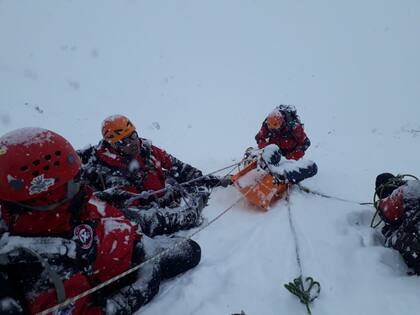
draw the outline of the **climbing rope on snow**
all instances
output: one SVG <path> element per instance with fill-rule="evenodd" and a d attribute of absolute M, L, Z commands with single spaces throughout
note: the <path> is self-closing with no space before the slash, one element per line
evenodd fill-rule
<path fill-rule="evenodd" d="M 300 183 L 296 186 L 302 191 L 311 194 L 319 196 L 325 198 L 330 199 L 334 199 L 340 201 L 351 203 L 355 203 L 361 205 L 373 205 L 373 203 L 369 202 L 360 202 L 352 200 L 342 198 L 330 195 L 325 194 L 317 191 L 315 191 L 307 187 L 300 184 Z"/>
<path fill-rule="evenodd" d="M 294 281 L 284 285 L 288 291 L 298 297 L 301 303 L 305 305 L 307 310 L 308 314 L 311 314 L 311 311 L 309 305 L 312 302 L 319 296 L 321 288 L 319 282 L 314 281 L 312 277 L 308 277 L 303 281 L 301 276 L 293 280 Z M 305 283 L 307 287 L 305 289 Z"/>
<path fill-rule="evenodd" d="M 384 192 L 390 189 L 394 190 L 395 189 L 405 184 L 406 182 L 406 178 L 412 178 L 418 181 L 420 179 L 413 175 L 409 174 L 398 174 L 398 175 L 389 179 L 384 183 L 375 189 L 374 195 L 373 198 L 373 204 L 376 210 L 374 215 L 371 220 L 370 227 L 375 228 L 376 228 L 381 224 L 383 220 L 380 218 L 378 204 L 379 206 L 379 201 L 383 195 Z M 376 219 L 379 217 L 379 220 Z M 374 222 L 377 221 L 376 223 Z"/>
<path fill-rule="evenodd" d="M 288 212 L 289 223 L 292 234 L 294 239 L 296 259 L 299 271 L 299 276 L 287 284 L 284 284 L 284 286 L 289 292 L 298 297 L 301 303 L 305 305 L 307 310 L 308 314 L 312 314 L 309 305 L 312 302 L 319 296 L 321 289 L 320 283 L 316 281 L 311 277 L 306 277 L 304 280 L 302 264 L 300 253 L 301 252 L 299 242 L 292 215 L 291 206 L 289 197 L 290 191 L 290 186 L 288 186 L 286 197 L 286 201 Z"/>

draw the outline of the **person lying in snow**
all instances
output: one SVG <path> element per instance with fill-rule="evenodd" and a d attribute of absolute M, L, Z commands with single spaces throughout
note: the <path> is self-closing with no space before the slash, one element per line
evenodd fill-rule
<path fill-rule="evenodd" d="M 95 197 L 89 187 L 78 182 L 77 177 L 81 167 L 81 161 L 70 143 L 55 132 L 38 128 L 24 128 L 10 132 L 0 138 L 0 314 L 34 314 L 53 306 L 69 297 L 77 295 L 124 272 L 135 265 L 146 262 L 139 270 L 94 294 L 89 295 L 71 304 L 59 313 L 72 315 L 131 314 L 151 299 L 158 291 L 160 281 L 182 273 L 196 266 L 201 258 L 201 248 L 195 241 L 179 238 L 160 237 L 157 241 L 140 233 L 137 225 L 126 218 L 119 209 Z M 162 253 L 157 259 L 144 262 L 157 253 Z"/>
<path fill-rule="evenodd" d="M 420 181 L 402 178 L 389 173 L 383 173 L 377 176 L 375 184 L 375 189 L 376 193 L 379 198 L 375 205 L 384 224 L 381 231 L 385 238 L 385 245 L 399 251 L 407 265 L 417 274 L 420 275 Z"/>
<path fill-rule="evenodd" d="M 283 155 L 288 159 L 297 160 L 303 157 L 307 149 L 311 143 L 304 130 L 303 125 L 300 121 L 295 109 L 294 106 L 284 105 L 279 105 L 265 119 L 260 130 L 255 137 L 258 147 L 261 149 L 270 144 L 276 144 L 280 149 Z"/>
<path fill-rule="evenodd" d="M 78 152 L 83 162 L 82 179 L 103 193 L 99 195 L 104 199 L 123 208 L 126 216 L 140 225 L 144 233 L 150 236 L 169 233 L 197 226 L 202 223 L 201 212 L 206 205 L 210 194 L 208 187 L 225 186 L 231 184 L 229 179 L 210 176 L 204 177 L 201 171 L 181 161 L 152 144 L 149 140 L 139 137 L 135 127 L 127 117 L 120 115 L 114 115 L 105 119 L 102 125 L 102 132 L 103 138 L 97 146 L 92 146 Z M 157 219 L 161 222 L 166 222 L 165 229 L 158 229 L 159 224 L 152 224 L 151 218 Z M 180 186 L 179 184 L 194 180 L 195 182 L 190 185 Z M 141 197 L 141 193 L 144 198 L 135 198 L 136 202 L 131 202 L 133 196 Z"/>

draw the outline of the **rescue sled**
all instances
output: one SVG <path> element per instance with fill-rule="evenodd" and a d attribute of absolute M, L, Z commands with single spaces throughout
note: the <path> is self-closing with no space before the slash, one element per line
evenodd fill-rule
<path fill-rule="evenodd" d="M 245 166 L 240 166 L 238 173 L 232 176 L 232 180 L 234 185 L 246 198 L 250 203 L 265 211 L 267 211 L 272 203 L 276 200 L 281 199 L 287 190 L 288 184 L 282 183 L 275 183 L 273 176 L 257 166 L 257 160 L 254 161 Z"/>
<path fill-rule="evenodd" d="M 267 211 L 272 203 L 284 197 L 289 187 L 307 178 L 314 176 L 317 172 L 317 165 L 311 161 L 302 159 L 298 161 L 290 160 L 286 160 L 280 161 L 281 155 L 279 148 L 275 145 L 269 145 L 262 151 L 249 155 L 239 166 L 238 172 L 232 176 L 233 185 L 241 192 L 250 203 L 265 211 Z"/>

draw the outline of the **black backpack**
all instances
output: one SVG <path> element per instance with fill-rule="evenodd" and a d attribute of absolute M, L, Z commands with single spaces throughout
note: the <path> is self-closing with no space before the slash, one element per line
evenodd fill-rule
<path fill-rule="evenodd" d="M 276 109 L 282 114 L 285 120 L 288 125 L 299 124 L 301 124 L 299 116 L 297 114 L 296 108 L 292 105 L 285 105 L 283 104 L 276 107 Z"/>

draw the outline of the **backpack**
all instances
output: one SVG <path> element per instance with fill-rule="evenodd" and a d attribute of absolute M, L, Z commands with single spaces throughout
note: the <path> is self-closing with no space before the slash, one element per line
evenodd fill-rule
<path fill-rule="evenodd" d="M 297 111 L 294 105 L 286 105 L 282 104 L 276 107 L 276 109 L 282 114 L 285 119 L 286 123 L 290 124 L 297 123 L 301 124 L 299 116 L 297 115 Z"/>

